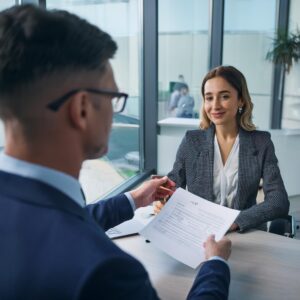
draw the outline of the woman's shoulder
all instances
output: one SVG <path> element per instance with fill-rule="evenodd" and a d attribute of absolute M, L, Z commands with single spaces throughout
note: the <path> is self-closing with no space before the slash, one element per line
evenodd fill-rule
<path fill-rule="evenodd" d="M 257 149 L 261 149 L 265 147 L 270 144 L 271 140 L 271 134 L 267 131 L 258 130 L 254 130 L 252 131 L 244 131 L 247 135 L 251 136 L 252 141 Z"/>
<path fill-rule="evenodd" d="M 251 134 L 253 138 L 263 140 L 269 140 L 271 138 L 271 134 L 267 131 L 258 130 L 254 130 L 252 131 L 245 131 L 250 134 Z"/>
<path fill-rule="evenodd" d="M 198 129 L 190 130 L 186 131 L 185 138 L 188 140 L 194 140 L 195 138 L 200 139 L 198 138 L 203 139 L 205 139 L 206 138 L 208 133 L 207 130 L 201 129 L 200 128 Z"/>
<path fill-rule="evenodd" d="M 189 151 L 193 149 L 197 149 L 197 151 L 201 151 L 202 148 L 206 148 L 209 141 L 211 141 L 213 138 L 211 135 L 209 130 L 197 129 L 193 130 L 188 130 L 185 135 L 182 141 L 182 146 L 186 146 Z"/>

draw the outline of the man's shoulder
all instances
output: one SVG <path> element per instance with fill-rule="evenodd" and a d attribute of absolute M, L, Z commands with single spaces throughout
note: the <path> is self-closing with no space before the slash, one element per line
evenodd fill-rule
<path fill-rule="evenodd" d="M 55 286 L 59 294 L 74 293 L 78 286 L 85 283 L 94 271 L 98 270 L 97 280 L 111 276 L 111 281 L 115 280 L 114 274 L 107 272 L 111 268 L 117 273 L 122 265 L 142 273 L 141 265 L 133 258 L 116 246 L 107 236 L 100 226 L 91 221 L 89 222 L 76 215 L 63 210 L 54 209 L 53 207 L 39 206 L 32 203 L 17 201 L 13 198 L 6 197 L 0 192 L 0 199 L 4 205 L 0 213 L 1 223 L 0 227 L 8 234 L 2 241 L 7 249 L 15 249 L 14 237 L 18 237 L 18 251 L 11 251 L 9 261 L 18 261 L 19 274 L 23 278 L 27 278 L 33 285 L 29 284 L 32 293 L 42 286 Z M 15 276 L 9 269 L 4 267 L 4 272 L 9 276 Z M 5 257 L 1 257 L 0 262 L 3 267 Z M 47 274 L 48 285 L 43 278 Z M 34 275 L 39 277 L 34 279 Z M 49 299 L 43 297 L 39 299 Z M 31 256 L 30 260 L 26 259 Z M 22 253 L 21 257 L 18 253 Z"/>
<path fill-rule="evenodd" d="M 38 239 L 45 232 L 43 239 L 44 243 L 50 251 L 56 251 L 67 249 L 69 254 L 74 253 L 79 249 L 81 253 L 80 257 L 84 257 L 83 253 L 87 252 L 90 256 L 93 252 L 104 255 L 105 251 L 98 251 L 102 244 L 106 244 L 104 248 L 113 253 L 118 252 L 117 248 L 108 238 L 103 230 L 92 218 L 88 213 L 73 200 L 61 192 L 43 183 L 36 180 L 30 179 L 0 171 L 0 198 L 2 202 L 1 218 L 4 220 L 9 218 L 7 212 L 11 212 L 10 220 L 5 229 L 13 231 L 13 226 L 19 226 L 19 233 L 25 236 L 31 234 L 32 242 L 38 244 Z M 17 217 L 16 212 L 21 212 Z"/>

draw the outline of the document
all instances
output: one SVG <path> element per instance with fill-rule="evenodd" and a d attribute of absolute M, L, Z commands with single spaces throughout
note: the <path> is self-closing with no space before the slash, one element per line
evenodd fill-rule
<path fill-rule="evenodd" d="M 235 210 L 213 203 L 195 195 L 179 187 L 158 215 L 146 226 L 139 232 L 154 245 L 176 259 L 195 269 L 205 258 L 203 243 L 210 234 L 215 234 L 216 240 L 220 240 L 228 230 L 240 212 Z"/>
<path fill-rule="evenodd" d="M 144 225 L 135 219 L 132 219 L 125 222 L 124 222 L 117 226 L 112 228 L 107 231 L 106 232 L 110 239 L 113 239 L 128 236 L 137 234 L 144 226 Z"/>
<path fill-rule="evenodd" d="M 154 217 L 153 211 L 153 207 L 151 206 L 146 206 L 148 207 L 143 207 L 136 210 L 133 218 L 118 225 L 106 231 L 107 236 L 112 239 L 133 235 L 138 234 L 138 232 L 148 224 Z"/>

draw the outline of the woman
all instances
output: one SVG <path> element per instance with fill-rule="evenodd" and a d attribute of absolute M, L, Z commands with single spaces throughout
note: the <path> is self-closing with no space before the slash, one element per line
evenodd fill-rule
<path fill-rule="evenodd" d="M 278 167 L 273 144 L 269 132 L 257 131 L 252 121 L 253 104 L 250 97 L 245 78 L 242 73 L 232 66 L 220 66 L 210 71 L 204 78 L 201 90 L 203 98 L 202 114 L 200 130 L 192 130 L 187 132 L 178 150 L 173 169 L 167 176 L 175 182 L 177 187 L 187 188 L 191 192 L 208 200 L 241 211 L 230 230 L 237 230 L 244 231 L 251 228 L 257 228 L 266 230 L 266 221 L 287 215 L 289 208 L 289 203 L 286 191 Z M 256 198 L 261 178 L 263 182 L 263 189 L 265 197 L 262 203 L 256 204 Z M 159 211 L 163 204 L 155 202 L 155 210 Z"/>

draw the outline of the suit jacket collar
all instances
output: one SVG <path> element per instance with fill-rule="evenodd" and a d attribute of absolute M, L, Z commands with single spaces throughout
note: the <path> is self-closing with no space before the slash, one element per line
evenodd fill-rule
<path fill-rule="evenodd" d="M 240 128 L 239 131 L 240 142 L 240 146 L 242 146 L 242 152 L 243 154 L 252 155 L 257 155 L 255 145 L 254 145 L 251 132 L 247 131 L 242 128 Z"/>
<path fill-rule="evenodd" d="M 214 149 L 214 141 L 215 131 L 215 127 L 216 126 L 212 125 L 206 130 L 206 135 L 207 143 L 206 145 L 208 150 L 210 151 L 210 150 Z"/>
<path fill-rule="evenodd" d="M 90 221 L 91 219 L 84 209 L 75 202 L 70 198 L 63 193 L 56 189 L 51 186 L 37 180 L 24 177 L 1 171 L 0 172 L 0 185 L 1 187 L 0 194 L 18 201 L 34 205 L 41 206 L 52 209 L 56 209 L 67 213 L 72 214 L 86 221 Z"/>
<path fill-rule="evenodd" d="M 85 202 L 83 197 L 81 189 L 80 184 L 78 180 L 68 174 L 62 172 L 45 166 L 18 159 L 9 155 L 4 152 L 0 152 L 0 169 L 1 171 L 17 175 L 28 178 L 34 179 L 45 183 L 59 190 L 65 194 L 76 202 L 83 207 Z"/>

